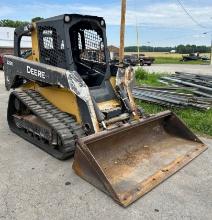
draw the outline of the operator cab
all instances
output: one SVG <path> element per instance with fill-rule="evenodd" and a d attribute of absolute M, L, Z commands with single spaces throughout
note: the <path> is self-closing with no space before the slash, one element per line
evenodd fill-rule
<path fill-rule="evenodd" d="M 66 14 L 41 20 L 35 23 L 15 29 L 15 56 L 21 56 L 20 47 L 22 36 L 31 36 L 34 43 L 31 60 L 72 71 L 77 71 L 87 85 L 92 90 L 98 90 L 98 92 L 95 91 L 95 99 L 99 101 L 104 100 L 110 100 L 115 97 L 114 93 L 111 88 L 111 85 L 109 81 L 111 74 L 111 70 L 109 57 L 109 53 L 107 49 L 106 26 L 104 19 L 100 17 L 74 14 Z"/>
<path fill-rule="evenodd" d="M 70 38 L 72 51 L 72 55 L 77 71 L 89 87 L 99 86 L 104 79 L 107 67 L 106 62 L 105 49 L 103 31 L 96 23 L 82 21 L 84 22 L 79 22 L 72 26 L 69 31 Z"/>

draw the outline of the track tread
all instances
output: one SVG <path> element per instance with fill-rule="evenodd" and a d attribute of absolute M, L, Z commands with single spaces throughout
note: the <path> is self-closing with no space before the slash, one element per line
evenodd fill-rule
<path fill-rule="evenodd" d="M 72 155 L 75 149 L 75 144 L 77 139 L 86 136 L 85 132 L 72 116 L 67 113 L 60 111 L 59 109 L 49 102 L 42 96 L 37 92 L 33 90 L 27 90 L 23 91 L 14 91 L 13 94 L 28 107 L 31 112 L 39 117 L 49 125 L 60 137 L 63 144 L 63 148 L 62 152 L 58 152 L 58 153 L 59 154 L 55 155 L 51 152 L 47 152 L 60 159 L 66 158 L 66 155 Z M 62 156 L 60 156 L 60 153 L 61 153 Z M 50 148 L 53 146 L 49 146 Z M 43 149 L 47 151 L 49 150 Z"/>

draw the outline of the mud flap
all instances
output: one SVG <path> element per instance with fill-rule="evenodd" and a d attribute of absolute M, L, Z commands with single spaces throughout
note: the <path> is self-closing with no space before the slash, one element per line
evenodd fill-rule
<path fill-rule="evenodd" d="M 148 192 L 163 181 L 183 167 L 200 154 L 207 148 L 183 123 L 174 113 L 167 111 L 151 117 L 147 119 L 143 119 L 136 123 L 128 125 L 109 131 L 104 131 L 81 139 L 77 145 L 74 159 L 73 168 L 78 175 L 90 183 L 109 195 L 121 205 L 125 207 L 129 205 L 136 200 Z"/>

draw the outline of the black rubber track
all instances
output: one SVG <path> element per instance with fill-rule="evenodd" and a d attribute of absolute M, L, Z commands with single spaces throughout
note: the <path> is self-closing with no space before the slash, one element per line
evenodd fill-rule
<path fill-rule="evenodd" d="M 62 112 L 57 108 L 49 102 L 37 92 L 33 90 L 27 90 L 23 91 L 13 91 L 10 95 L 7 114 L 8 122 L 10 129 L 15 133 L 45 151 L 56 158 L 62 160 L 64 160 L 70 157 L 74 154 L 76 141 L 77 139 L 85 136 L 85 133 L 81 126 L 79 125 L 73 117 L 66 113 Z M 14 122 L 13 116 L 17 111 L 14 105 L 15 98 L 17 99 L 35 115 L 43 120 L 61 139 L 61 146 L 57 146 L 46 143 L 43 139 L 40 139 L 32 134 L 28 132 L 24 129 L 21 129 L 16 126 Z"/>

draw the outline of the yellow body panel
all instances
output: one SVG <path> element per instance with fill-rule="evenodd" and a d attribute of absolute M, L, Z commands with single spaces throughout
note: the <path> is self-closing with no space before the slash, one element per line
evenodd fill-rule
<path fill-rule="evenodd" d="M 30 56 L 27 56 L 27 60 L 33 60 L 33 56 L 32 55 L 28 55 Z"/>
<path fill-rule="evenodd" d="M 51 86 L 47 87 L 40 87 L 38 84 L 34 83 L 30 83 L 26 84 L 21 88 L 26 89 L 32 89 L 38 92 L 44 97 L 51 103 L 59 109 L 64 112 L 66 112 L 70 114 L 76 118 L 77 122 L 81 124 L 82 122 L 80 114 L 80 110 L 79 110 L 77 101 L 76 97 L 77 96 L 70 91 L 71 90 L 55 87 Z"/>
<path fill-rule="evenodd" d="M 38 41 L 37 32 L 36 25 L 37 24 L 33 23 L 33 27 L 34 27 L 31 34 L 32 42 L 32 60 L 35 61 L 39 62 L 39 50 Z"/>
<path fill-rule="evenodd" d="M 116 84 L 116 78 L 117 77 L 114 76 L 110 77 L 110 82 L 113 88 L 115 88 Z"/>
<path fill-rule="evenodd" d="M 120 103 L 116 100 L 111 100 L 103 102 L 97 104 L 99 108 L 101 111 L 106 110 L 112 109 L 120 106 Z"/>
<path fill-rule="evenodd" d="M 98 102 L 98 106 L 101 111 L 103 110 L 107 110 L 118 107 L 120 106 L 120 102 L 118 100 L 114 99 L 112 100 L 107 101 L 99 103 Z M 110 76 L 110 82 L 113 88 L 115 88 L 116 82 L 116 77 L 112 76 L 111 78 Z"/>

